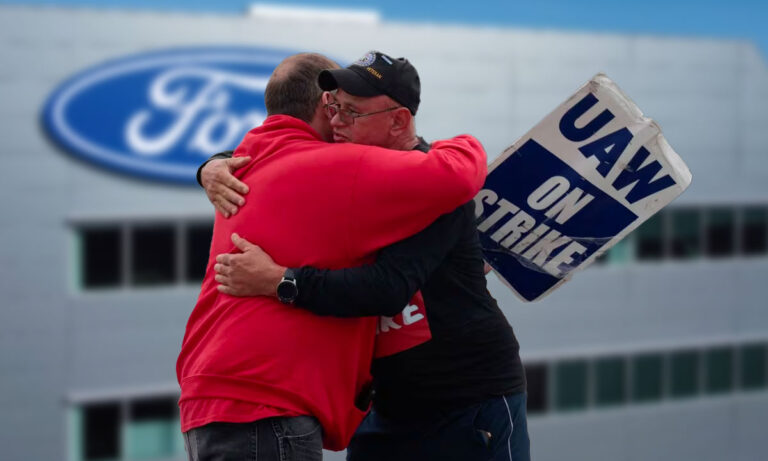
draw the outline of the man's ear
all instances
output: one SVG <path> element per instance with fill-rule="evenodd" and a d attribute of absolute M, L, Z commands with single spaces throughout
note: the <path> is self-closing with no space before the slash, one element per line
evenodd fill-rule
<path fill-rule="evenodd" d="M 319 117 L 321 116 L 327 118 L 327 113 L 325 107 L 327 104 L 335 102 L 332 92 L 324 91 L 321 96 L 320 100 L 319 100 L 315 110 L 315 116 Z"/>
<path fill-rule="evenodd" d="M 413 116 L 407 108 L 401 107 L 394 111 L 393 110 L 392 124 L 390 129 L 393 136 L 397 136 L 401 135 L 404 131 L 408 130 L 411 124 Z"/>

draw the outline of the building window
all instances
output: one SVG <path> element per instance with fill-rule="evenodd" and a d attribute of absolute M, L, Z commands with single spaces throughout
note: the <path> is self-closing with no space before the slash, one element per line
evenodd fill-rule
<path fill-rule="evenodd" d="M 133 229 L 132 236 L 133 237 L 131 254 L 132 258 L 132 281 L 134 285 L 139 286 L 170 284 L 175 281 L 175 243 L 174 228 L 170 226 L 154 226 Z"/>
<path fill-rule="evenodd" d="M 733 209 L 725 208 L 715 208 L 708 210 L 707 215 L 705 231 L 706 252 L 707 256 L 714 258 L 732 256 L 735 251 L 735 214 Z"/>
<path fill-rule="evenodd" d="M 585 360 L 571 360 L 558 363 L 555 368 L 556 384 L 556 405 L 558 409 L 563 410 L 581 409 L 587 406 L 587 398 L 588 394 L 587 390 L 588 364 Z"/>
<path fill-rule="evenodd" d="M 607 263 L 614 264 L 621 264 L 632 260 L 632 253 L 634 250 L 634 242 L 633 233 L 618 242 L 612 247 L 598 257 L 595 261 L 596 264 L 603 264 Z"/>
<path fill-rule="evenodd" d="M 645 222 L 636 230 L 636 256 L 638 260 L 658 260 L 664 257 L 664 243 L 663 234 L 664 222 L 666 219 L 666 212 L 660 211 Z"/>
<path fill-rule="evenodd" d="M 633 236 L 630 234 L 622 240 L 616 243 L 608 252 L 608 261 L 613 264 L 618 263 L 625 263 L 632 260 L 634 240 Z"/>
<path fill-rule="evenodd" d="M 701 243 L 700 239 L 701 223 L 701 214 L 699 209 L 675 209 L 670 212 L 671 226 L 671 246 L 670 244 L 671 257 L 675 259 L 688 259 L 698 257 L 701 253 Z"/>
<path fill-rule="evenodd" d="M 83 458 L 87 461 L 115 459 L 119 458 L 121 449 L 120 442 L 120 404 L 93 404 L 85 407 L 83 417 L 82 446 L 84 450 Z"/>
<path fill-rule="evenodd" d="M 745 209 L 743 213 L 741 231 L 741 253 L 745 255 L 765 254 L 768 250 L 768 212 L 765 208 L 751 207 Z"/>
<path fill-rule="evenodd" d="M 546 364 L 526 364 L 525 369 L 527 385 L 527 411 L 532 414 L 541 413 L 548 410 L 548 374 Z"/>
<path fill-rule="evenodd" d="M 705 388 L 708 393 L 719 393 L 728 392 L 733 389 L 733 349 L 729 347 L 721 347 L 708 350 L 705 354 L 706 358 L 705 367 L 706 365 L 706 373 Z"/>
<path fill-rule="evenodd" d="M 661 354 L 645 354 L 634 357 L 631 361 L 632 365 L 632 400 L 638 402 L 642 402 L 661 399 L 663 390 L 663 360 Z"/>
<path fill-rule="evenodd" d="M 596 405 L 603 406 L 621 404 L 626 401 L 626 368 L 624 359 L 620 357 L 611 357 L 597 359 L 594 365 L 595 401 Z"/>
<path fill-rule="evenodd" d="M 121 228 L 109 227 L 111 228 L 87 228 L 82 230 L 81 237 L 82 283 L 85 288 L 105 288 L 119 286 L 122 278 Z"/>
<path fill-rule="evenodd" d="M 176 443 L 178 428 L 176 422 L 178 418 L 176 399 L 162 398 L 156 398 L 130 402 L 130 416 L 126 431 L 126 453 L 128 459 L 141 459 L 164 458 L 173 456 L 176 450 Z"/>
<path fill-rule="evenodd" d="M 186 241 L 186 252 L 187 258 L 185 272 L 186 280 L 190 282 L 198 282 L 203 279 L 208 261 L 213 231 L 213 228 L 210 223 L 196 223 L 189 225 L 186 229 L 187 234 Z"/>
<path fill-rule="evenodd" d="M 699 355 L 697 351 L 678 351 L 670 354 L 670 392 L 673 397 L 686 397 L 696 395 L 699 391 L 699 372 L 700 368 L 699 361 Z"/>
<path fill-rule="evenodd" d="M 766 387 L 766 344 L 751 344 L 741 347 L 740 373 L 741 385 L 742 389 L 757 389 Z"/>
<path fill-rule="evenodd" d="M 77 228 L 80 244 L 81 285 L 84 289 L 159 286 L 173 285 L 184 282 L 199 283 L 204 276 L 210 249 L 213 226 L 211 221 L 193 221 L 148 223 L 143 221 L 135 223 L 131 222 L 108 225 L 82 225 Z"/>
<path fill-rule="evenodd" d="M 184 455 L 184 447 L 177 406 L 178 395 L 156 397 L 121 399 L 105 403 L 91 404 L 73 408 L 73 438 L 70 442 L 73 459 L 85 461 L 117 461 L 182 459 Z"/>
<path fill-rule="evenodd" d="M 768 255 L 768 208 L 761 206 L 741 207 L 729 206 L 720 206 L 711 208 L 697 207 L 674 208 L 662 211 L 651 217 L 637 229 L 609 250 L 596 259 L 596 264 L 621 263 L 634 259 L 641 261 L 655 261 L 667 259 L 687 260 L 697 258 L 703 255 L 709 258 L 729 258 L 738 255 Z"/>
<path fill-rule="evenodd" d="M 606 356 L 591 358 L 577 358 L 525 365 L 528 388 L 528 411 L 533 414 L 554 411 L 567 411 L 625 405 L 629 403 L 647 403 L 670 399 L 682 399 L 700 395 L 712 395 L 730 393 L 736 389 L 751 390 L 762 390 L 768 388 L 768 342 L 758 342 L 739 345 L 723 345 L 654 352 L 647 352 L 624 356 Z"/>

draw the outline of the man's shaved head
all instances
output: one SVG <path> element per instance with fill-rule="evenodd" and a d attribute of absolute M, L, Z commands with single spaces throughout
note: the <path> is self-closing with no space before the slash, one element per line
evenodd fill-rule
<path fill-rule="evenodd" d="M 268 115 L 275 115 L 280 114 L 292 116 L 309 123 L 312 119 L 323 92 L 318 85 L 318 75 L 322 70 L 340 68 L 338 64 L 322 55 L 314 53 L 301 53 L 285 58 L 274 70 L 270 78 L 265 91 L 265 103 Z"/>

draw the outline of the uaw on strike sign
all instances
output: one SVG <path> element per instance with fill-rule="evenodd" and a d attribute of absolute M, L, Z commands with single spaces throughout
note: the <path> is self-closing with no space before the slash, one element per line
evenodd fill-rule
<path fill-rule="evenodd" d="M 532 301 L 542 298 L 567 280 L 573 272 L 587 265 L 683 192 L 691 183 L 691 172 L 665 140 L 658 125 L 644 115 L 607 76 L 598 74 L 501 155 L 490 167 L 486 183 L 475 199 L 479 235 L 486 260 L 507 285 L 523 300 Z"/>

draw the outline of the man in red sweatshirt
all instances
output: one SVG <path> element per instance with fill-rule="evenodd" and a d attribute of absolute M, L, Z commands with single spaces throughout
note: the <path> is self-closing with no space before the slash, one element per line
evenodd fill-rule
<path fill-rule="evenodd" d="M 306 265 L 333 268 L 355 266 L 372 261 L 377 250 L 424 229 L 436 218 L 472 198 L 484 182 L 487 159 L 480 143 L 468 135 L 434 143 L 428 155 L 418 151 L 394 151 L 372 146 L 327 144 L 332 132 L 326 112 L 327 97 L 316 84 L 320 70 L 339 67 L 320 55 L 305 54 L 289 57 L 276 68 L 264 93 L 268 116 L 263 125 L 250 131 L 235 152 L 235 158 L 249 156 L 250 160 L 236 175 L 251 191 L 243 210 L 228 220 L 217 212 L 209 262 L 198 301 L 190 317 L 177 364 L 177 375 L 181 388 L 181 422 L 190 459 L 242 459 L 247 453 L 259 460 L 308 460 L 321 458 L 321 444 L 331 450 L 343 450 L 364 415 L 365 405 L 355 406 L 355 400 L 369 385 L 377 320 L 373 318 L 320 317 L 302 309 L 288 309 L 282 304 L 296 295 L 291 274 L 285 273 L 281 300 L 268 297 L 234 297 L 217 291 L 213 256 L 237 251 L 229 236 L 236 232 L 294 268 Z M 387 117 L 389 133 L 396 136 L 408 129 L 410 109 L 390 99 L 380 110 L 355 114 L 356 119 Z M 419 93 L 410 79 L 401 85 L 404 92 Z M 398 74 L 392 70 L 392 84 L 398 86 Z"/>

